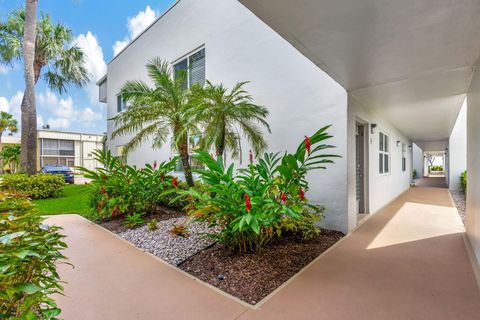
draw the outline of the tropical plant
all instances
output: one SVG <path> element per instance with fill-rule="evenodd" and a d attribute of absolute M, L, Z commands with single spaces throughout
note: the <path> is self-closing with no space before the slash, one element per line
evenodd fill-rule
<path fill-rule="evenodd" d="M 253 99 L 247 92 L 243 86 L 249 82 L 242 82 L 238 83 L 229 91 L 223 84 L 215 85 L 208 81 L 205 87 L 196 87 L 192 89 L 193 95 L 197 98 L 195 107 L 190 110 L 193 121 L 202 125 L 202 133 L 199 145 L 199 149 L 204 150 L 208 150 L 213 146 L 215 149 L 216 156 L 224 156 L 226 151 L 230 151 L 233 158 L 237 158 L 239 155 L 240 134 L 242 133 L 249 142 L 251 147 L 257 155 L 266 150 L 267 144 L 263 136 L 261 125 L 270 133 L 270 128 L 266 120 L 268 115 L 268 111 L 265 107 L 254 104 Z"/>
<path fill-rule="evenodd" d="M 63 236 L 59 234 L 60 228 L 56 226 L 48 226 L 43 223 L 43 218 L 33 206 L 29 200 L 13 193 L 0 192 L 0 319 L 55 319 L 61 313 L 51 295 L 61 294 L 63 290 L 59 276 L 56 270 L 58 263 L 66 259 L 61 252 L 67 246 L 62 240 Z"/>
<path fill-rule="evenodd" d="M 157 229 L 158 228 L 157 225 L 157 220 L 154 218 L 152 218 L 147 225 L 147 229 L 150 231 L 153 231 Z"/>
<path fill-rule="evenodd" d="M 29 176 L 25 174 L 10 174 L 4 176 L 0 185 L 0 190 L 17 192 L 33 199 L 43 199 L 61 196 L 65 184 L 63 175 L 41 174 L 37 174 Z"/>
<path fill-rule="evenodd" d="M 467 171 L 465 171 L 461 173 L 460 178 L 460 182 L 461 190 L 464 192 L 466 192 L 467 188 Z"/>
<path fill-rule="evenodd" d="M 416 179 L 417 177 L 417 170 L 415 169 L 413 169 L 412 174 L 412 179 Z"/>
<path fill-rule="evenodd" d="M 183 71 L 173 73 L 169 63 L 157 57 L 150 60 L 146 66 L 148 74 L 154 86 L 150 87 L 146 82 L 139 80 L 126 82 L 121 89 L 121 97 L 130 105 L 127 110 L 118 114 L 112 119 L 116 127 L 112 134 L 112 139 L 125 134 L 132 134 L 136 135 L 124 146 L 123 152 L 127 154 L 141 144 L 151 139 L 153 143 L 152 147 L 159 148 L 167 142 L 169 134 L 173 134 L 172 146 L 179 152 L 188 186 L 193 186 L 193 182 L 188 145 L 188 136 L 189 132 L 197 131 L 194 125 L 188 119 L 186 115 L 192 104 L 190 91 L 184 88 L 187 73 Z"/>
<path fill-rule="evenodd" d="M 83 52 L 76 44 L 72 44 L 74 39 L 72 31 L 61 23 L 54 24 L 47 14 L 42 13 L 41 18 L 37 24 L 36 17 L 37 0 L 27 0 L 25 10 L 19 9 L 12 12 L 5 21 L 0 23 L 0 63 L 11 65 L 23 58 L 25 70 L 26 88 L 22 102 L 22 166 L 30 175 L 36 172 L 36 128 L 37 118 L 35 104 L 35 85 L 42 76 L 50 90 L 61 93 L 65 92 L 68 86 L 73 85 L 80 87 L 86 84 L 89 79 L 89 75 L 85 65 L 85 56 Z"/>
<path fill-rule="evenodd" d="M 430 165 L 430 170 L 433 171 L 443 171 L 443 166 L 439 165 L 432 165 L 431 167 Z"/>
<path fill-rule="evenodd" d="M 2 147 L 4 148 L 0 151 L 0 158 L 3 162 L 3 166 L 8 166 L 8 169 L 9 173 L 15 173 L 17 170 L 20 164 L 20 145 L 9 145 L 9 146 Z"/>
<path fill-rule="evenodd" d="M 177 190 L 181 184 L 177 178 L 173 177 L 169 174 L 174 168 L 178 159 L 177 157 L 161 163 L 146 164 L 144 168 L 140 169 L 128 165 L 124 165 L 119 157 L 112 156 L 110 151 L 98 150 L 94 152 L 95 159 L 103 166 L 92 170 L 83 167 L 78 168 L 86 177 L 92 180 L 89 185 L 92 192 L 91 204 L 95 209 L 96 212 L 95 219 L 107 219 L 124 215 L 129 217 L 126 223 L 133 227 L 144 222 L 140 220 L 144 215 L 155 212 L 157 205 L 168 205 L 171 199 L 162 195 L 166 190 Z"/>
<path fill-rule="evenodd" d="M 215 240 L 223 244 L 230 250 L 240 252 L 253 252 L 262 250 L 275 236 L 281 236 L 283 231 L 301 232 L 307 238 L 318 231 L 314 223 L 322 218 L 324 207 L 310 204 L 305 196 L 309 186 L 306 176 L 309 171 L 320 169 L 325 169 L 325 164 L 331 164 L 335 155 L 322 152 L 335 146 L 321 143 L 332 137 L 326 133 L 328 126 L 321 129 L 310 137 L 306 137 L 293 154 L 286 153 L 282 156 L 278 154 L 267 153 L 254 164 L 252 155 L 248 168 L 240 169 L 236 175 L 234 165 L 224 166 L 222 156 L 214 160 L 207 152 L 197 151 L 195 157 L 205 165 L 206 169 L 197 171 L 201 179 L 205 184 L 207 192 L 202 191 L 192 188 L 184 193 L 197 200 L 195 207 L 190 210 L 189 214 L 196 220 L 207 222 L 218 231 L 210 234 Z"/>
<path fill-rule="evenodd" d="M 4 132 L 8 130 L 11 134 L 17 132 L 17 121 L 12 117 L 14 116 L 8 113 L 9 112 L 1 111 L 0 114 L 0 151 L 3 149 L 2 144 L 2 137 Z M 3 158 L 0 157 L 0 171 L 3 171 L 4 164 L 3 162 Z"/>

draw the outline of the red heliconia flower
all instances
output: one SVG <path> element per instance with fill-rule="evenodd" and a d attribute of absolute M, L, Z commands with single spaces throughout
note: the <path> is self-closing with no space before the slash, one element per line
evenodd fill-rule
<path fill-rule="evenodd" d="M 102 180 L 105 180 L 103 181 L 107 180 L 107 176 L 106 175 L 102 175 Z"/>
<path fill-rule="evenodd" d="M 178 188 L 178 181 L 177 177 L 173 177 L 172 179 L 172 183 L 175 188 Z"/>
<path fill-rule="evenodd" d="M 306 136 L 305 135 L 304 144 L 308 154 L 310 154 L 311 150 L 311 144 L 310 137 Z"/>
<path fill-rule="evenodd" d="M 160 175 L 161 182 L 162 180 L 163 182 L 165 178 L 165 174 L 163 171 Z"/>
<path fill-rule="evenodd" d="M 157 161 L 155 160 L 153 164 L 153 169 L 156 169 L 157 165 Z"/>
<path fill-rule="evenodd" d="M 252 165 L 253 161 L 253 155 L 252 150 L 249 150 L 249 161 Z"/>
<path fill-rule="evenodd" d="M 107 191 L 105 187 L 101 187 L 101 188 L 100 192 L 105 195 L 107 194 Z"/>
<path fill-rule="evenodd" d="M 250 198 L 248 194 L 246 192 L 244 195 L 245 201 L 245 205 L 247 213 L 248 212 L 251 210 L 252 206 Z"/>
<path fill-rule="evenodd" d="M 285 204 L 287 200 L 287 196 L 286 193 L 282 192 L 281 195 L 281 199 L 284 204 Z"/>
<path fill-rule="evenodd" d="M 299 190 L 299 198 L 302 200 L 306 199 L 305 198 L 305 193 L 303 189 L 301 187 Z"/>

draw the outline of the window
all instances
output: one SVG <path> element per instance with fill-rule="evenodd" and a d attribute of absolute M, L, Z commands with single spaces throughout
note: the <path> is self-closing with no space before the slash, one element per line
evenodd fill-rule
<path fill-rule="evenodd" d="M 41 153 L 42 155 L 59 156 L 75 156 L 74 145 L 74 140 L 66 140 L 46 139 L 42 139 L 42 148 Z"/>
<path fill-rule="evenodd" d="M 197 83 L 203 86 L 205 83 L 205 49 L 202 49 L 188 56 L 177 63 L 173 65 L 175 74 L 176 76 L 180 72 L 186 72 L 186 76 L 187 80 L 184 84 L 184 89 L 190 88 L 192 85 Z"/>
<path fill-rule="evenodd" d="M 190 156 L 189 160 L 191 168 L 192 169 L 204 169 L 204 167 L 202 163 L 195 159 L 191 156 L 194 151 L 198 148 L 201 136 L 197 134 L 193 134 L 188 136 L 188 148 Z M 175 170 L 175 171 L 179 172 L 183 172 L 184 170 L 182 160 L 183 159 L 179 158 L 176 165 Z M 174 156 L 179 156 L 179 155 L 173 147 L 172 149 L 174 149 Z M 172 147 L 173 145 L 173 140 L 171 143 Z"/>
<path fill-rule="evenodd" d="M 121 112 L 126 110 L 127 108 L 127 104 L 125 100 L 121 98 L 123 97 L 119 94 L 118 96 L 117 94 L 117 112 Z"/>
<path fill-rule="evenodd" d="M 390 163 L 389 161 L 390 159 L 389 154 L 390 156 L 389 147 L 390 149 L 389 137 L 388 135 L 382 132 L 379 132 L 379 173 L 381 174 L 385 174 L 390 172 Z"/>
<path fill-rule="evenodd" d="M 402 142 L 402 171 L 406 171 L 406 151 L 407 149 L 406 144 L 403 144 Z"/>

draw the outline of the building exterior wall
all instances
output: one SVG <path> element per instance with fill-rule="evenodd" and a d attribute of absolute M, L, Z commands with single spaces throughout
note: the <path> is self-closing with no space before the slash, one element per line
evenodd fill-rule
<path fill-rule="evenodd" d="M 460 189 L 460 176 L 462 172 L 466 170 L 467 164 L 467 101 L 465 100 L 449 139 L 448 158 L 449 184 L 449 188 L 456 191 Z"/>
<path fill-rule="evenodd" d="M 412 142 L 390 123 L 374 112 L 360 104 L 353 96 L 349 95 L 348 104 L 348 222 L 349 230 L 357 225 L 356 188 L 356 154 L 355 131 L 356 122 L 369 124 L 368 137 L 368 195 L 369 213 L 374 213 L 409 188 L 411 180 L 412 164 L 412 152 L 408 146 Z M 379 174 L 379 131 L 389 134 L 390 146 L 390 174 Z M 406 144 L 406 170 L 402 172 L 402 144 Z M 377 126 L 372 133 L 371 129 L 371 124 L 376 124 Z M 397 141 L 400 141 L 399 146 L 397 146 Z"/>
<path fill-rule="evenodd" d="M 423 151 L 417 144 L 413 143 L 412 149 L 413 165 L 413 169 L 416 170 L 417 174 L 416 178 L 419 179 L 423 177 L 424 173 L 424 156 Z"/>
<path fill-rule="evenodd" d="M 466 231 L 469 239 L 478 260 L 480 264 L 480 138 L 480 70 L 477 65 L 467 97 L 467 167 L 468 174 L 467 189 Z"/>
<path fill-rule="evenodd" d="M 337 146 L 335 152 L 342 156 L 326 170 L 312 173 L 309 177 L 311 188 L 308 196 L 316 203 L 324 204 L 327 208 L 324 226 L 344 231 L 349 228 L 346 217 L 347 205 L 346 139 L 347 95 L 345 90 L 237 1 L 233 0 L 216 1 L 212 0 L 199 1 L 182 0 L 138 38 L 108 65 L 107 97 L 108 119 L 117 114 L 116 97 L 125 81 L 136 79 L 148 80 L 145 65 L 150 58 L 157 56 L 171 62 L 176 61 L 199 47 L 204 46 L 206 58 L 206 78 L 214 83 L 222 83 L 229 88 L 239 81 L 252 81 L 246 87 L 257 103 L 266 106 L 270 112 L 268 120 L 273 134 L 265 133 L 271 151 L 294 151 L 305 135 L 311 134 L 324 125 L 333 124 L 329 132 L 335 137 L 329 142 Z M 127 156 L 128 163 L 141 166 L 148 162 L 167 160 L 173 152 L 168 145 L 154 151 L 150 144 L 146 143 Z M 115 154 L 132 136 L 124 136 L 108 141 L 108 148 Z M 242 166 L 248 158 L 248 144 L 242 140 Z M 113 124 L 108 122 L 108 136 L 112 134 Z"/>

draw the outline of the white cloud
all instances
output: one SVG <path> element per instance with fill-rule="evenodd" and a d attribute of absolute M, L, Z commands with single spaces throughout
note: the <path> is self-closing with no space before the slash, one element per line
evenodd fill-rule
<path fill-rule="evenodd" d="M 8 99 L 5 97 L 1 96 L 0 99 L 0 111 L 9 112 L 10 108 Z"/>
<path fill-rule="evenodd" d="M 90 102 L 94 105 L 98 105 L 98 89 L 96 85 L 97 81 L 106 74 L 107 70 L 107 65 L 104 59 L 103 50 L 98 41 L 96 37 L 88 30 L 87 34 L 81 34 L 75 38 L 75 42 L 82 50 L 86 56 L 85 66 L 91 76 L 91 81 L 85 88 L 89 96 Z"/>
<path fill-rule="evenodd" d="M 37 128 L 41 128 L 44 124 L 44 121 L 42 116 L 41 115 L 37 115 Z"/>
<path fill-rule="evenodd" d="M 48 118 L 47 122 L 45 123 L 42 118 L 41 120 L 37 118 L 37 121 L 43 124 L 48 124 L 53 129 L 66 129 L 70 128 L 71 124 L 75 122 L 80 123 L 86 127 L 93 127 L 97 122 L 103 118 L 101 112 L 95 112 L 91 107 L 81 108 L 76 108 L 73 100 L 71 96 L 64 98 L 60 98 L 54 93 L 48 90 L 38 95 L 38 101 L 40 107 L 48 110 L 52 116 Z"/>
<path fill-rule="evenodd" d="M 153 23 L 159 14 L 158 11 L 152 10 L 150 6 L 147 6 L 145 10 L 137 13 L 137 15 L 128 18 L 127 23 L 128 35 L 122 40 L 116 41 L 113 46 L 114 56 L 116 56 L 129 42 L 142 33 L 147 27 Z"/>
<path fill-rule="evenodd" d="M 18 123 L 18 127 L 20 128 L 21 112 L 21 104 L 23 97 L 23 92 L 21 91 L 17 91 L 16 94 L 9 99 L 3 96 L 0 96 L 0 111 L 4 111 L 9 113 L 13 115 L 14 119 L 16 119 Z"/>
<path fill-rule="evenodd" d="M 0 74 L 7 74 L 10 70 L 10 68 L 4 65 L 0 64 Z"/>

